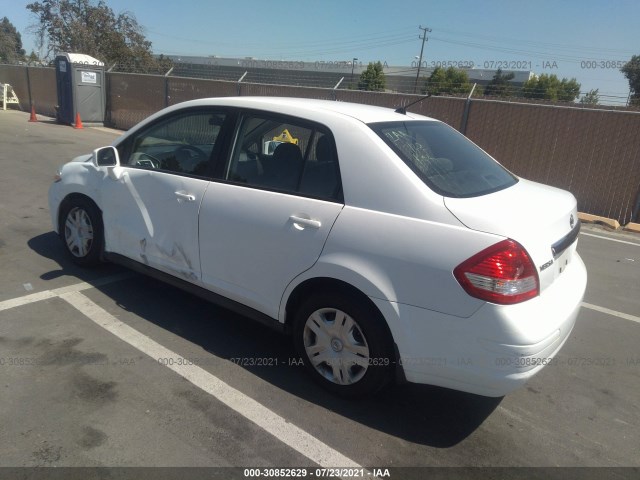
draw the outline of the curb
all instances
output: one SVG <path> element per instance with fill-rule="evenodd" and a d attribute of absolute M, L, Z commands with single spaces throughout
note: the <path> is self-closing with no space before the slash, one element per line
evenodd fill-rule
<path fill-rule="evenodd" d="M 640 233 L 640 224 L 638 223 L 629 223 L 623 228 L 626 230 L 633 232 Z"/>
<path fill-rule="evenodd" d="M 617 220 L 595 215 L 579 212 L 578 213 L 578 218 L 584 223 L 589 223 L 600 224 L 613 230 L 620 230 L 632 232 L 636 233 L 640 233 L 640 223 L 633 223 L 631 222 L 622 227 Z"/>
<path fill-rule="evenodd" d="M 582 222 L 589 223 L 595 223 L 602 224 L 609 227 L 614 230 L 620 229 L 620 225 L 617 220 L 599 216 L 580 212 L 578 212 L 578 217 Z"/>

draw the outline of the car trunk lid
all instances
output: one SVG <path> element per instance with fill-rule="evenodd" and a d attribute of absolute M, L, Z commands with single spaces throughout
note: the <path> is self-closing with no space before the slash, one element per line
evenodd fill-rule
<path fill-rule="evenodd" d="M 449 211 L 465 225 L 471 229 L 500 235 L 517 241 L 527 250 L 538 270 L 541 292 L 550 285 L 564 270 L 571 261 L 576 244 L 579 227 L 576 199 L 570 192 L 519 178 L 519 182 L 508 188 L 490 194 L 467 198 L 457 198 L 445 197 L 444 202 Z"/>

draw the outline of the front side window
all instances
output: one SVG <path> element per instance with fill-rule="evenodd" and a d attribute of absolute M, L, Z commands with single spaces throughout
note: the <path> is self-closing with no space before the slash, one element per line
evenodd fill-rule
<path fill-rule="evenodd" d="M 325 128 L 306 124 L 295 120 L 257 115 L 247 115 L 242 120 L 229 166 L 226 173 L 226 180 L 247 185 L 330 200 L 339 200 L 341 196 L 340 180 L 337 155 L 333 138 Z"/>
<path fill-rule="evenodd" d="M 167 119 L 163 120 L 140 133 L 130 140 L 128 157 L 123 164 L 141 168 L 159 170 L 189 175 L 205 176 L 209 170 L 210 163 L 217 161 L 215 146 L 225 117 L 224 113 L 217 113 L 209 111 L 194 111 L 180 113 Z"/>
<path fill-rule="evenodd" d="M 410 122 L 391 122 L 371 124 L 369 125 L 415 173 L 424 183 L 437 193 L 449 197 L 473 197 L 487 194 L 507 188 L 518 182 L 517 178 L 460 133 L 443 123 L 431 121 L 414 121 Z"/>

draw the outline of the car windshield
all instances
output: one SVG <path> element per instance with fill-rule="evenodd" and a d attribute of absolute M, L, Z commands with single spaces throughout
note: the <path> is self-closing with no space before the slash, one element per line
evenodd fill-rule
<path fill-rule="evenodd" d="M 463 135 L 445 124 L 433 121 L 412 121 L 408 122 L 395 122 L 375 123 L 369 125 L 419 177 L 426 185 L 439 194 L 449 197 L 473 197 L 483 195 L 507 188 L 517 183 L 518 179 Z"/>

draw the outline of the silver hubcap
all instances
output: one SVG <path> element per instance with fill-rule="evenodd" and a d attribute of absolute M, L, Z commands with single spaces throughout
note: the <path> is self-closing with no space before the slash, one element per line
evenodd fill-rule
<path fill-rule="evenodd" d="M 69 211 L 65 223 L 65 240 L 69 250 L 75 257 L 85 257 L 90 250 L 93 240 L 93 227 L 90 218 L 86 211 L 79 207 L 75 207 Z"/>
<path fill-rule="evenodd" d="M 312 365 L 324 377 L 335 384 L 346 385 L 358 382 L 365 374 L 369 365 L 369 348 L 360 327 L 351 317 L 341 310 L 330 308 L 326 308 L 315 311 L 307 320 L 304 329 L 304 347 Z"/>

